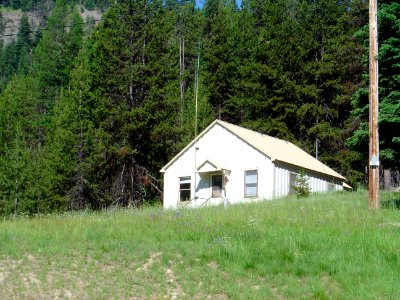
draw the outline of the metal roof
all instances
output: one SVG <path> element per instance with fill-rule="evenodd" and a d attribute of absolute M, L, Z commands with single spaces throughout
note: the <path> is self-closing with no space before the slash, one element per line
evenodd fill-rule
<path fill-rule="evenodd" d="M 347 179 L 327 166 L 292 143 L 287 141 L 283 140 L 263 134 L 235 125 L 220 120 L 216 120 L 206 128 L 197 138 L 197 140 L 200 138 L 214 126 L 219 125 L 238 137 L 251 146 L 268 157 L 273 161 L 278 161 L 303 168 L 307 170 L 315 171 L 324 174 L 345 180 Z M 197 141 L 194 140 L 189 144 L 165 166 L 160 170 L 163 172 L 190 147 Z"/>

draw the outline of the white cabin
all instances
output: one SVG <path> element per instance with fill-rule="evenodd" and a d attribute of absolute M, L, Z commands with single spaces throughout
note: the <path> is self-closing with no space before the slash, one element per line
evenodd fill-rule
<path fill-rule="evenodd" d="M 164 174 L 164 189 L 163 204 L 164 208 L 176 208 L 180 206 L 197 207 L 208 205 L 229 204 L 272 199 L 286 196 L 294 191 L 295 179 L 300 170 L 303 169 L 307 175 L 312 192 L 322 192 L 334 190 L 342 190 L 346 180 L 345 178 L 292 143 L 225 122 L 217 120 L 210 125 L 194 140 L 190 143 L 166 165 L 161 170 Z"/>

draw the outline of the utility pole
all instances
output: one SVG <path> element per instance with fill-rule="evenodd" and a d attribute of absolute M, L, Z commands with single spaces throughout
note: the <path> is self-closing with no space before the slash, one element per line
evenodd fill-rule
<path fill-rule="evenodd" d="M 378 35 L 377 12 L 377 0 L 369 0 L 369 77 L 370 81 L 369 94 L 369 135 L 370 139 L 369 144 L 369 199 L 368 203 L 370 209 L 377 209 L 380 207 L 379 194 L 379 147 L 378 124 L 378 48 Z"/>

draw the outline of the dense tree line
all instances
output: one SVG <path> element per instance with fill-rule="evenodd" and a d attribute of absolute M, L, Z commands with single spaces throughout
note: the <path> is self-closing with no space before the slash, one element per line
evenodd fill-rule
<path fill-rule="evenodd" d="M 56 3 L 40 36 L 32 36 L 27 20 L 21 22 L 19 35 L 0 60 L 2 86 L 0 100 L 0 214 L 91 208 L 96 209 L 113 205 L 134 205 L 160 197 L 160 168 L 194 136 L 194 96 L 197 61 L 200 57 L 198 106 L 200 130 L 218 118 L 291 141 L 314 154 L 316 140 L 319 146 L 319 158 L 347 177 L 352 185 L 364 184 L 367 149 L 365 145 L 368 104 L 366 75 L 368 49 L 365 43 L 368 12 L 368 1 L 244 0 L 239 8 L 235 0 L 206 0 L 202 9 L 196 8 L 195 0 L 125 0 L 111 5 L 96 28 L 88 31 L 72 1 L 60 1 Z M 399 165 L 399 91 L 397 71 L 400 47 L 399 40 L 399 5 L 393 1 L 381 1 L 379 18 L 381 26 L 381 127 L 383 163 L 387 168 L 396 169 Z"/>

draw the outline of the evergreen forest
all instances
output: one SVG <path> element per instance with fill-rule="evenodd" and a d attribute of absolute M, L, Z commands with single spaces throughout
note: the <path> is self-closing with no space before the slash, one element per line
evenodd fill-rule
<path fill-rule="evenodd" d="M 0 215 L 45 213 L 84 209 L 100 209 L 112 206 L 135 206 L 147 202 L 160 201 L 162 193 L 162 177 L 159 170 L 195 136 L 195 84 L 198 85 L 198 131 L 202 130 L 217 118 L 292 142 L 315 156 L 318 143 L 318 158 L 344 176 L 354 188 L 365 186 L 368 153 L 368 0 L 242 0 L 239 7 L 235 0 L 204 0 L 201 7 L 193 0 L 122 0 L 118 1 L 94 0 L 3 0 L 0 9 Z M 381 168 L 397 175 L 400 167 L 400 3 L 392 0 L 379 0 L 379 56 Z M 2 38 L 7 27 L 5 12 L 19 10 L 23 15 L 11 42 Z M 101 20 L 97 23 L 82 17 L 82 8 L 102 10 Z M 44 18 L 35 29 L 27 15 L 32 11 L 40 11 Z"/>

